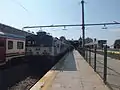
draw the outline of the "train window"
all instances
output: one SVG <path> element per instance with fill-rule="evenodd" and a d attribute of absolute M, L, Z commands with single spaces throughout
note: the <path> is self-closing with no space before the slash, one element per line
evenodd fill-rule
<path fill-rule="evenodd" d="M 36 48 L 36 50 L 40 50 L 40 48 Z"/>
<path fill-rule="evenodd" d="M 39 52 L 36 52 L 37 55 L 39 55 Z"/>
<path fill-rule="evenodd" d="M 58 49 L 59 48 L 59 44 L 57 44 Z"/>
<path fill-rule="evenodd" d="M 27 44 L 30 45 L 31 43 L 31 41 L 27 41 Z"/>
<path fill-rule="evenodd" d="M 17 42 L 17 49 L 23 49 L 24 47 L 24 43 L 22 42 Z"/>
<path fill-rule="evenodd" d="M 0 41 L 0 47 L 4 47 L 4 42 L 2 41 Z"/>
<path fill-rule="evenodd" d="M 35 43 L 35 41 L 32 41 L 33 46 Z"/>
<path fill-rule="evenodd" d="M 52 50 L 52 48 L 50 46 L 49 49 L 50 53 Z"/>
<path fill-rule="evenodd" d="M 13 49 L 13 41 L 8 41 L 8 49 Z"/>

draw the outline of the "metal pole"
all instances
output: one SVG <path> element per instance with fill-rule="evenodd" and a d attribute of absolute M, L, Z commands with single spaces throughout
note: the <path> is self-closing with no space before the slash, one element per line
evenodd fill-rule
<path fill-rule="evenodd" d="M 91 66 L 91 48 L 89 48 L 89 63 Z"/>
<path fill-rule="evenodd" d="M 104 82 L 106 85 L 107 75 L 107 45 L 105 45 L 104 48 Z"/>
<path fill-rule="evenodd" d="M 85 47 L 85 58 L 87 61 L 87 49 Z"/>
<path fill-rule="evenodd" d="M 84 48 L 85 44 L 85 29 L 84 16 L 84 0 L 81 1 L 82 7 L 82 31 L 83 37 L 82 35 L 83 41 L 82 40 L 83 53 L 83 58 L 85 56 L 85 52 Z"/>
<path fill-rule="evenodd" d="M 97 45 L 95 43 L 94 52 L 94 70 L 96 73 L 96 53 Z"/>
<path fill-rule="evenodd" d="M 88 48 L 86 48 L 86 61 L 88 61 Z"/>

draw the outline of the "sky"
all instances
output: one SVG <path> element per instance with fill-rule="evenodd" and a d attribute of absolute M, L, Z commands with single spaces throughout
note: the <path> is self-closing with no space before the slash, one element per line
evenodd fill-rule
<path fill-rule="evenodd" d="M 65 24 L 81 24 L 81 6 L 80 1 L 82 0 L 1 0 L 0 7 L 0 23 L 2 23 L 20 29 L 25 26 L 48 25 Z M 111 22 L 115 21 L 120 22 L 120 9 L 119 11 L 120 5 L 120 0 L 85 0 L 85 23 L 96 23 Z M 106 39 L 108 40 L 108 44 L 112 45 L 113 44 L 115 39 L 119 39 L 120 37 L 120 25 L 115 25 L 113 26 L 108 26 L 107 25 L 108 29 L 102 29 L 103 26 L 98 26 L 86 27 L 85 34 L 86 37 L 88 37 L 100 39 Z M 67 30 L 61 30 L 64 28 L 42 28 L 43 31 L 47 31 L 48 32 L 52 35 L 56 37 L 64 36 L 68 39 L 78 39 L 81 35 L 82 37 L 82 32 L 81 27 L 66 27 Z M 28 29 L 35 32 L 36 32 L 40 30 L 41 29 Z"/>

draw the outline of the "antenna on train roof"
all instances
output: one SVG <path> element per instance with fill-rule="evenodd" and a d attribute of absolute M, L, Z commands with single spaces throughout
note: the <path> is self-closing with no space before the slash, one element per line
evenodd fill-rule
<path fill-rule="evenodd" d="M 39 28 L 41 29 L 37 32 L 43 32 L 42 27 Z"/>

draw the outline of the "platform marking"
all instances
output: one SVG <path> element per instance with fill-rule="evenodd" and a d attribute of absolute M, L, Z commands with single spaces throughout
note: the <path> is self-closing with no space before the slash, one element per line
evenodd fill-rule
<path fill-rule="evenodd" d="M 49 82 L 53 79 L 54 79 L 55 74 L 56 76 L 55 71 L 51 70 L 49 71 L 36 83 L 30 90 L 46 90 L 46 89 L 50 84 L 52 82 Z"/>

